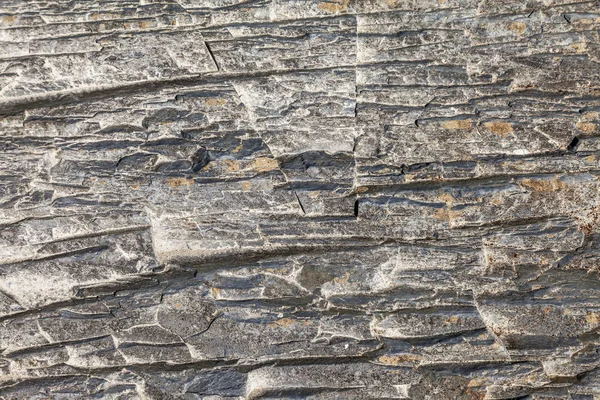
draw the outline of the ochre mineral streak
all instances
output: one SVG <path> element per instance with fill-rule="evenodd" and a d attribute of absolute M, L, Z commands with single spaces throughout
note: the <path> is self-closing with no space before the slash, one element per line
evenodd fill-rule
<path fill-rule="evenodd" d="M 600 400 L 600 1 L 573 0 L 0 0 L 0 399 L 231 400 L 235 399 Z"/>

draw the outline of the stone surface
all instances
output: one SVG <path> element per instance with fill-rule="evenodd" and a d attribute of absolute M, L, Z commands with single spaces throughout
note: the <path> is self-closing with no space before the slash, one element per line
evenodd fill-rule
<path fill-rule="evenodd" d="M 543 0 L 1 0 L 0 9 L 0 399 L 237 399 L 592 400 L 600 398 L 600 1 Z"/>

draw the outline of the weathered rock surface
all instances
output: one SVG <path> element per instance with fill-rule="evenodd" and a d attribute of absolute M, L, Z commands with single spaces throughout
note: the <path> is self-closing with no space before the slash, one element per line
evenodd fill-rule
<path fill-rule="evenodd" d="M 0 11 L 0 399 L 239 399 L 592 400 L 600 397 L 600 1 L 535 0 L 1 0 Z"/>

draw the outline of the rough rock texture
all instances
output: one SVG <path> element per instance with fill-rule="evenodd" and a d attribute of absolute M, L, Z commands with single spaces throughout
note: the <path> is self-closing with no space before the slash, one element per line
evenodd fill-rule
<path fill-rule="evenodd" d="M 0 399 L 463 399 L 600 400 L 600 5 L 599 1 L 556 0 L 0 0 Z"/>

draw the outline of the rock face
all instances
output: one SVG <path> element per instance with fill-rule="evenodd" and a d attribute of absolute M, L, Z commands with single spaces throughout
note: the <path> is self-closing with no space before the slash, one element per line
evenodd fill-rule
<path fill-rule="evenodd" d="M 0 11 L 0 399 L 237 399 L 600 400 L 600 1 L 537 0 L 1 0 Z"/>

